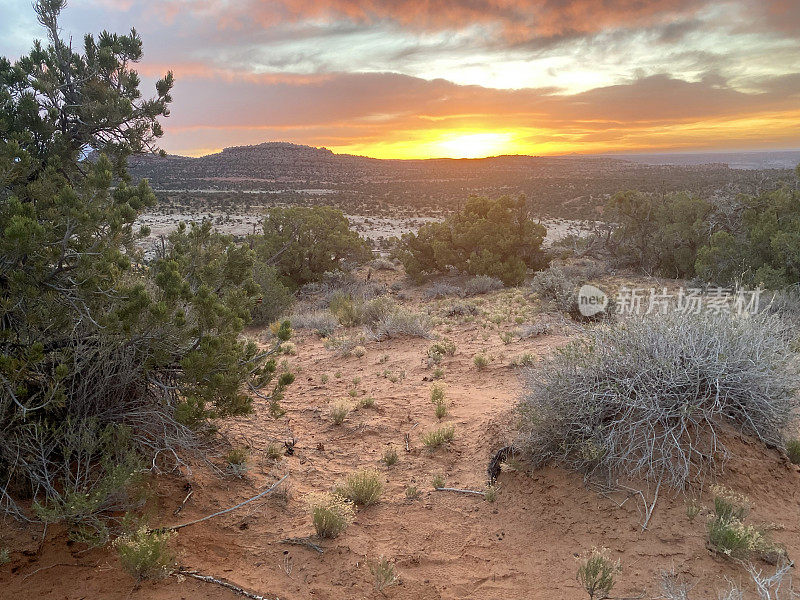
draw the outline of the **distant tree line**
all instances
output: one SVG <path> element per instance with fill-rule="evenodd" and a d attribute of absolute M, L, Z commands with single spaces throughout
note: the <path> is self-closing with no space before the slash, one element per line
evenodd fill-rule
<path fill-rule="evenodd" d="M 711 202 L 685 193 L 668 195 L 663 197 L 632 191 L 617 194 L 607 202 L 604 216 L 612 225 L 603 247 L 618 264 L 667 277 L 697 279 L 721 285 L 741 284 L 776 289 L 800 283 L 800 192 L 796 185 L 785 184 L 778 188 L 752 196 L 742 195 L 733 200 Z M 795 172 L 800 178 L 800 165 Z M 590 245 L 598 240 L 589 240 Z"/>

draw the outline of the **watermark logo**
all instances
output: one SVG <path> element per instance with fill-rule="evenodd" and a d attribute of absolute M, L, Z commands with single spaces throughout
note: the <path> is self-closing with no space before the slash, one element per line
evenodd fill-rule
<path fill-rule="evenodd" d="M 754 314 L 759 312 L 761 294 L 763 290 L 759 288 L 752 289 L 715 287 L 704 290 L 697 288 L 679 288 L 675 291 L 670 291 L 666 288 L 657 289 L 631 288 L 622 286 L 616 297 L 616 312 L 620 314 L 665 314 L 670 311 L 688 314 L 708 313 L 713 314 L 735 314 L 739 315 Z"/>
<path fill-rule="evenodd" d="M 585 284 L 579 289 L 577 297 L 578 310 L 584 317 L 592 317 L 604 311 L 609 303 L 609 298 L 602 290 L 589 284 Z"/>

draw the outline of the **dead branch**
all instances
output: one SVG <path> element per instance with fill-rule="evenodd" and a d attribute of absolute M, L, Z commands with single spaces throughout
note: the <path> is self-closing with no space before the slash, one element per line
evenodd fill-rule
<path fill-rule="evenodd" d="M 181 512 L 189 498 L 193 495 L 194 491 L 191 487 L 190 483 L 189 485 L 189 490 L 187 494 L 181 503 L 175 510 L 173 513 L 174 516 L 176 516 Z"/>
<path fill-rule="evenodd" d="M 434 488 L 434 491 L 443 491 L 460 493 L 476 495 L 485 496 L 485 493 L 481 491 L 465 489 L 454 488 L 444 487 Z"/>
<path fill-rule="evenodd" d="M 205 521 L 210 519 L 233 511 L 245 505 L 266 495 L 271 492 L 289 476 L 289 472 L 267 489 L 252 497 L 234 506 L 229 508 L 187 523 L 165 528 L 158 528 L 159 531 L 176 531 L 185 527 Z"/>
<path fill-rule="evenodd" d="M 273 600 L 264 596 L 246 591 L 241 587 L 221 579 L 216 578 L 212 576 L 200 574 L 198 572 L 181 567 L 178 571 L 178 574 L 208 583 L 213 583 L 228 589 L 240 595 L 253 600 Z M 276 596 L 274 600 L 280 600 Z"/>

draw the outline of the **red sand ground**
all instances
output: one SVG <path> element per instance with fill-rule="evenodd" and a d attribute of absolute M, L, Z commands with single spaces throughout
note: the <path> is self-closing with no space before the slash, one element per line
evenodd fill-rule
<path fill-rule="evenodd" d="M 431 370 L 424 360 L 430 340 L 407 338 L 367 343 L 365 357 L 341 357 L 324 348 L 321 340 L 306 331 L 294 336 L 299 354 L 287 358 L 298 376 L 283 402 L 287 416 L 271 420 L 263 403 L 257 402 L 255 415 L 223 423 L 223 430 L 233 444 L 251 446 L 250 469 L 244 479 L 218 477 L 201 461 L 188 474 L 156 476 L 149 508 L 151 525 L 171 525 L 197 518 L 241 502 L 290 472 L 288 499 L 270 496 L 233 513 L 181 530 L 175 541 L 181 564 L 234 583 L 269 598 L 337 600 L 371 598 L 427 600 L 456 598 L 542 600 L 587 598 L 576 582 L 576 555 L 594 546 L 604 546 L 623 563 L 614 596 L 659 597 L 659 572 L 672 568 L 696 584 L 691 598 L 710 599 L 726 586 L 725 577 L 748 584 L 744 569 L 711 554 L 707 548 L 704 514 L 689 522 L 685 496 L 662 493 L 648 530 L 642 533 L 642 502 L 635 496 L 604 497 L 584 486 L 581 476 L 552 467 L 532 473 L 503 472 L 497 502 L 489 504 L 474 496 L 432 491 L 432 474 L 443 473 L 449 486 L 482 489 L 491 452 L 509 439 L 513 407 L 523 388 L 517 371 L 508 366 L 510 357 L 527 351 L 541 357 L 568 339 L 560 334 L 502 344 L 495 329 L 487 341 L 481 323 L 451 323 L 452 330 L 443 334 L 457 342 L 458 354 L 444 359 L 450 413 L 443 421 L 455 424 L 456 438 L 450 448 L 431 452 L 423 447 L 419 434 L 437 425 L 429 395 Z M 226 599 L 238 597 L 227 589 L 177 576 L 135 587 L 110 550 L 67 545 L 65 533 L 51 530 L 38 553 L 40 530 L 7 523 L 0 539 L 12 549 L 12 562 L 0 569 L 0 599 Z M 781 524 L 772 536 L 788 548 L 790 557 L 800 556 L 799 504 L 800 474 L 783 456 L 749 441 L 733 439 L 729 446 L 735 455 L 717 481 L 749 496 L 754 504 L 751 522 Z M 313 534 L 303 497 L 310 491 L 327 491 L 347 474 L 360 467 L 377 467 L 387 483 L 380 503 L 359 511 L 355 521 L 338 539 L 321 541 L 325 554 L 279 540 Z M 328 400 L 346 398 L 354 377 L 362 378 L 358 387 L 377 399 L 375 408 L 354 410 L 341 427 L 332 425 L 328 416 Z M 365 561 L 382 555 L 394 560 L 401 583 L 380 593 L 375 590 Z M 296 438 L 296 452 L 276 462 L 265 457 L 268 444 Z M 400 450 L 400 462 L 388 468 L 378 461 L 389 444 Z M 478 350 L 496 355 L 485 371 L 476 370 L 471 359 Z M 187 481 L 195 491 L 178 518 L 172 515 L 184 496 Z M 419 500 L 406 500 L 404 489 L 415 484 L 423 493 Z M 386 369 L 395 373 L 405 370 L 405 378 L 395 384 L 382 375 Z M 411 451 L 405 452 L 404 436 L 410 431 Z M 700 502 L 711 503 L 706 492 Z"/>

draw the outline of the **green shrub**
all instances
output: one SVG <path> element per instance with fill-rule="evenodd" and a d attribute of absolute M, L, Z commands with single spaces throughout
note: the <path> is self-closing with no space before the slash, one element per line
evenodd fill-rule
<path fill-rule="evenodd" d="M 295 299 L 291 290 L 280 281 L 276 269 L 256 260 L 253 267 L 253 282 L 259 286 L 258 299 L 253 304 L 250 310 L 253 325 L 266 325 L 275 321 L 287 313 Z"/>
<path fill-rule="evenodd" d="M 335 538 L 351 524 L 355 516 L 354 504 L 338 494 L 324 493 L 313 493 L 308 496 L 306 502 L 311 514 L 312 522 L 317 535 L 322 538 Z"/>
<path fill-rule="evenodd" d="M 397 450 L 392 446 L 391 446 L 385 450 L 383 455 L 382 460 L 387 466 L 392 466 L 396 464 L 399 460 L 399 456 Z"/>
<path fill-rule="evenodd" d="M 330 300 L 329 308 L 330 312 L 335 316 L 340 324 L 346 327 L 358 325 L 361 323 L 361 313 L 360 308 L 354 299 L 351 296 L 338 292 Z"/>
<path fill-rule="evenodd" d="M 620 561 L 613 562 L 607 556 L 607 549 L 593 549 L 581 556 L 577 576 L 578 581 L 592 600 L 596 599 L 601 600 L 608 598 L 615 583 L 615 575 L 621 571 Z"/>
<path fill-rule="evenodd" d="M 136 224 L 139 215 L 158 201 L 146 180 L 133 184 L 127 167 L 130 154 L 156 148 L 163 130 L 158 120 L 170 112 L 172 73 L 155 82 L 155 94 L 149 98 L 134 70 L 142 55 L 142 41 L 136 33 L 88 35 L 76 46 L 61 38 L 60 14 L 66 2 L 41 0 L 33 8 L 51 38 L 14 62 L 0 59 L 1 136 L 0 147 L 0 246 L 2 323 L 0 337 L 0 475 L 0 512 L 31 520 L 30 505 L 41 518 L 64 520 L 77 536 L 99 541 L 107 535 L 106 519 L 129 507 L 128 489 L 133 463 L 157 467 L 161 461 L 194 445 L 195 428 L 202 428 L 208 420 L 251 412 L 253 389 L 265 398 L 282 393 L 273 379 L 277 365 L 269 359 L 271 351 L 241 336 L 260 297 L 265 316 L 283 311 L 282 296 L 267 271 L 259 271 L 255 254 L 249 246 L 214 230 L 208 220 L 189 227 L 183 223 L 164 240 L 147 263 L 136 243 L 150 232 Z M 280 332 L 284 342 L 292 332 L 287 327 Z"/>
<path fill-rule="evenodd" d="M 383 485 L 380 474 L 376 471 L 369 469 L 363 469 L 348 475 L 344 483 L 335 490 L 337 494 L 351 501 L 358 506 L 366 506 L 377 503 L 383 491 Z"/>
<path fill-rule="evenodd" d="M 484 499 L 486 502 L 493 503 L 496 501 L 499 489 L 498 485 L 488 485 L 484 491 Z"/>
<path fill-rule="evenodd" d="M 2 547 L 0 550 L 0 566 L 4 566 L 10 562 L 10 554 L 8 548 Z"/>
<path fill-rule="evenodd" d="M 743 522 L 750 511 L 750 503 L 747 497 L 722 486 L 714 485 L 711 489 L 714 496 L 714 517 L 708 524 L 708 536 L 710 545 L 719 553 L 729 558 L 738 559 L 745 559 L 754 554 L 763 558 L 770 557 L 785 557 L 785 551 L 771 541 L 767 532 L 764 528 L 747 525 Z"/>
<path fill-rule="evenodd" d="M 797 242 L 800 231 L 800 189 L 786 185 L 780 189 L 767 191 L 758 196 L 739 198 L 740 205 L 736 207 L 741 217 L 730 227 L 716 231 L 707 243 L 697 253 L 696 266 L 697 274 L 705 280 L 724 285 L 729 285 L 738 282 L 745 285 L 779 289 L 800 282 L 800 246 Z"/>
<path fill-rule="evenodd" d="M 421 439 L 425 446 L 430 449 L 435 449 L 443 445 L 451 442 L 454 438 L 454 425 L 445 425 L 422 435 Z"/>
<path fill-rule="evenodd" d="M 249 451 L 247 448 L 239 447 L 231 450 L 226 454 L 225 458 L 227 465 L 227 471 L 231 474 L 241 478 L 248 470 L 247 462 L 249 457 Z"/>
<path fill-rule="evenodd" d="M 489 359 L 486 354 L 480 353 L 473 356 L 473 363 L 475 367 L 479 370 L 483 370 L 488 367 L 489 363 Z"/>
<path fill-rule="evenodd" d="M 416 278 L 435 272 L 445 272 L 451 267 L 473 275 L 483 275 L 498 279 L 508 285 L 517 285 L 524 280 L 527 268 L 539 269 L 545 265 L 546 257 L 541 248 L 546 232 L 546 228 L 530 219 L 524 199 L 514 200 L 506 196 L 495 200 L 471 196 L 463 209 L 440 222 L 424 224 L 416 233 L 404 233 L 395 252 L 409 276 Z"/>
<path fill-rule="evenodd" d="M 340 271 L 345 261 L 360 263 L 370 260 L 372 256 L 368 243 L 350 228 L 350 223 L 341 210 L 327 206 L 297 206 L 283 207 L 271 206 L 262 226 L 262 233 L 249 238 L 261 262 L 268 262 L 273 265 L 284 284 L 293 289 L 310 282 L 320 281 L 326 273 Z"/>
<path fill-rule="evenodd" d="M 432 479 L 432 485 L 434 489 L 440 489 L 445 487 L 446 483 L 445 477 L 441 474 L 435 474 Z"/>
<path fill-rule="evenodd" d="M 334 425 L 342 425 L 352 409 L 351 405 L 347 402 L 342 400 L 332 403 L 330 410 L 330 416 Z"/>
<path fill-rule="evenodd" d="M 134 532 L 115 539 L 113 543 L 124 569 L 132 575 L 138 581 L 145 579 L 160 579 L 169 575 L 175 565 L 175 554 L 169 549 L 169 543 L 176 533 L 169 531 L 149 531 L 146 526 L 142 526 Z"/>
<path fill-rule="evenodd" d="M 421 495 L 421 491 L 415 486 L 411 485 L 406 487 L 405 491 L 405 495 L 407 499 L 411 500 L 418 499 Z"/>
<path fill-rule="evenodd" d="M 369 561 L 368 566 L 373 578 L 373 582 L 377 590 L 381 592 L 387 587 L 397 584 L 398 580 L 395 573 L 394 564 L 382 556 L 378 559 Z"/>
<path fill-rule="evenodd" d="M 438 364 L 444 356 L 454 356 L 456 352 L 456 344 L 451 340 L 446 338 L 432 344 L 427 351 L 427 355 L 433 363 Z"/>
<path fill-rule="evenodd" d="M 275 443 L 271 443 L 267 446 L 266 453 L 267 458 L 272 460 L 276 460 L 280 459 L 283 454 L 283 450 L 280 444 Z"/>
<path fill-rule="evenodd" d="M 440 419 L 444 418 L 447 414 L 447 404 L 445 398 L 445 389 L 443 384 L 434 384 L 431 389 L 431 400 L 435 407 L 435 416 Z"/>

